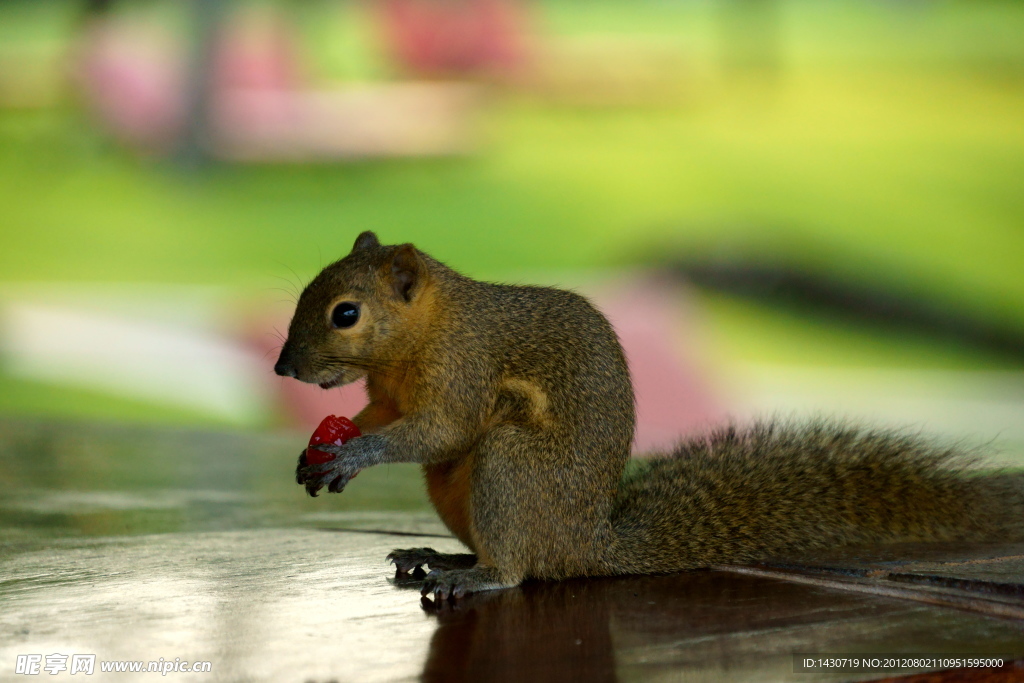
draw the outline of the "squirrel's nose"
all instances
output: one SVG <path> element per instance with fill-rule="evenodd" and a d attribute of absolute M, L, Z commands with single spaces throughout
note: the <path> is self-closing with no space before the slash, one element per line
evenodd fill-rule
<path fill-rule="evenodd" d="M 297 374 L 293 366 L 286 362 L 280 360 L 275 364 L 274 369 L 275 373 L 280 376 L 296 378 Z"/>
<path fill-rule="evenodd" d="M 286 350 L 283 350 L 274 368 L 275 373 L 279 376 L 297 378 L 297 372 L 295 368 L 287 357 Z"/>

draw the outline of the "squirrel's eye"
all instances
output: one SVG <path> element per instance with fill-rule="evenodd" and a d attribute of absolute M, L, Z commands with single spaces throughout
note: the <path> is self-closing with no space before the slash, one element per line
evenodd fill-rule
<path fill-rule="evenodd" d="M 337 305 L 333 310 L 331 314 L 331 319 L 332 323 L 335 328 L 348 328 L 354 325 L 357 321 L 359 317 L 359 309 L 358 305 L 348 302 L 344 302 Z"/>

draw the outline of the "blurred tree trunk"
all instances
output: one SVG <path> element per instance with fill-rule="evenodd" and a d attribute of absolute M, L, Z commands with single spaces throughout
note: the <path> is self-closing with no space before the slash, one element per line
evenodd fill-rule
<path fill-rule="evenodd" d="M 226 11 L 227 0 L 190 0 L 190 37 L 188 71 L 185 87 L 185 120 L 174 153 L 175 162 L 183 168 L 194 169 L 208 164 L 211 158 L 211 132 L 212 76 L 217 43 Z"/>

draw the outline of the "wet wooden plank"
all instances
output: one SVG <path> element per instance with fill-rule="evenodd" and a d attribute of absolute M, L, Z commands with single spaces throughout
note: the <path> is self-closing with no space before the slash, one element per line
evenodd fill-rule
<path fill-rule="evenodd" d="M 1024 544 L 901 544 L 886 547 L 845 548 L 796 560 L 777 560 L 746 568 L 729 568 L 730 571 L 777 578 L 801 583 L 828 586 L 838 589 L 905 599 L 978 612 L 1004 618 L 1024 619 Z"/>
<path fill-rule="evenodd" d="M 392 548 L 428 545 L 449 553 L 462 550 L 426 505 L 419 471 L 399 467 L 366 471 L 341 495 L 309 499 L 291 482 L 296 437 L 264 437 L 77 425 L 71 428 L 0 420 L 0 681 L 7 675 L 18 653 L 95 653 L 102 659 L 144 660 L 177 657 L 212 661 L 215 673 L 177 680 L 236 681 L 546 681 L 550 680 L 637 681 L 846 681 L 878 679 L 881 673 L 794 673 L 794 653 L 1024 654 L 1024 620 L 946 605 L 954 598 L 1019 610 L 1024 579 L 1024 546 L 955 544 L 843 550 L 820 556 L 775 561 L 745 575 L 735 568 L 661 576 L 528 583 L 514 590 L 471 596 L 457 606 L 421 602 L 415 581 L 396 581 L 384 557 Z M 852 590 L 853 585 L 888 588 L 890 592 Z"/>
<path fill-rule="evenodd" d="M 965 668 L 944 670 L 911 675 L 878 679 L 871 683 L 1018 683 L 1024 680 L 1024 659 L 1009 662 L 1000 667 L 994 667 L 990 669 L 969 669 Z"/>
<path fill-rule="evenodd" d="M 764 578 L 709 571 L 660 576 L 528 583 L 518 589 L 472 596 L 459 604 L 438 606 L 420 599 L 416 582 L 395 581 L 383 557 L 393 547 L 431 545 L 442 551 L 458 551 L 454 539 L 384 533 L 395 516 L 360 516 L 360 530 L 266 529 L 55 541 L 48 547 L 0 556 L 0 663 L 10 663 L 19 653 L 81 652 L 107 659 L 189 658 L 213 661 L 217 675 L 202 680 L 519 681 L 523 680 L 674 681 L 693 676 L 701 680 L 863 680 L 865 676 L 793 673 L 793 653 L 893 652 L 920 653 L 1005 652 L 1024 648 L 1022 623 L 898 600 Z"/>

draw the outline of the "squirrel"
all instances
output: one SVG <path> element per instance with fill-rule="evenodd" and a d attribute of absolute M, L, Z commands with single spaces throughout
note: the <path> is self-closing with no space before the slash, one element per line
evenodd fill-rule
<path fill-rule="evenodd" d="M 323 269 L 301 294 L 274 372 L 329 389 L 365 377 L 369 403 L 353 420 L 364 434 L 340 446 L 317 446 L 337 456 L 327 464 L 311 465 L 300 455 L 295 478 L 314 497 L 323 486 L 336 493 L 362 468 L 389 463 L 418 463 L 424 472 L 428 496 L 444 524 L 472 553 L 447 555 L 427 548 L 396 550 L 387 557 L 399 571 L 423 578 L 422 594 L 441 601 L 537 579 L 667 573 L 719 565 L 744 564 L 847 544 L 952 540 L 1001 541 L 1024 538 L 1024 474 L 975 468 L 975 455 L 902 432 L 864 428 L 827 420 L 760 422 L 743 429 L 731 425 L 681 443 L 674 452 L 636 460 L 628 467 L 635 426 L 634 394 L 624 352 L 609 321 L 582 295 L 554 288 L 484 283 L 462 275 L 408 244 L 383 246 L 373 232 L 362 232 L 347 256 Z"/>

